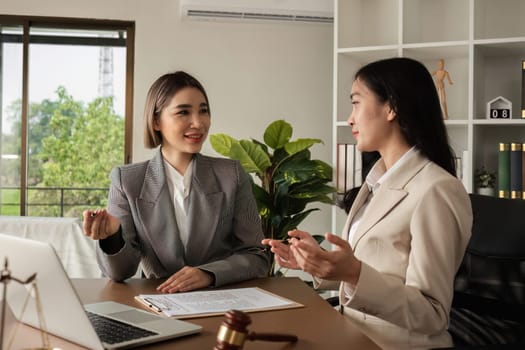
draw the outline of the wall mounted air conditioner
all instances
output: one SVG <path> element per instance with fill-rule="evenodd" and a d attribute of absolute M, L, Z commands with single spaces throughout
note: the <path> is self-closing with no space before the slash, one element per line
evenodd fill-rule
<path fill-rule="evenodd" d="M 239 20 L 272 21 L 311 22 L 312 23 L 333 23 L 333 0 L 180 0 L 180 12 L 182 17 L 186 19 L 217 20 Z"/>

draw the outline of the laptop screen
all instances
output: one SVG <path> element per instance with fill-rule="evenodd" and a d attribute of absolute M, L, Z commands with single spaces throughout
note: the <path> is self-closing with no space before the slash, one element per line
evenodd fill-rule
<path fill-rule="evenodd" d="M 20 280 L 25 280 L 36 272 L 36 284 L 40 298 L 43 315 L 48 332 L 90 349 L 119 348 L 123 346 L 128 347 L 162 340 L 200 332 L 202 328 L 194 324 L 174 319 L 167 319 L 148 312 L 119 303 L 105 302 L 90 304 L 90 311 L 102 314 L 121 322 L 132 323 L 125 319 L 119 319 L 118 314 L 127 314 L 136 313 L 131 319 L 149 320 L 139 325 L 145 328 L 151 328 L 155 335 L 132 341 L 127 341 L 122 344 L 116 343 L 112 344 L 102 343 L 90 321 L 86 312 L 53 247 L 47 243 L 0 234 L 0 259 L 8 258 L 10 272 L 12 276 Z M 31 290 L 32 284 L 10 283 L 7 290 L 7 300 L 15 315 L 22 315 L 20 321 L 40 329 L 40 321 L 37 305 L 36 294 Z M 157 327 L 162 332 L 157 332 Z"/>

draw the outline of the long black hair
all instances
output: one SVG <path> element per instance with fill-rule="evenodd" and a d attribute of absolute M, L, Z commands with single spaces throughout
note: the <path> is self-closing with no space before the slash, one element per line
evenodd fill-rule
<path fill-rule="evenodd" d="M 374 92 L 380 102 L 387 102 L 396 114 L 401 131 L 407 142 L 411 146 L 415 146 L 422 154 L 454 176 L 456 176 L 455 156 L 449 142 L 438 95 L 431 75 L 424 65 L 413 59 L 401 57 L 381 60 L 370 63 L 359 69 L 355 75 L 355 79 L 363 82 L 370 90 Z M 344 197 L 343 204 L 345 209 L 349 209 L 355 197 L 355 190 Z"/>
<path fill-rule="evenodd" d="M 424 155 L 456 177 L 455 156 L 449 142 L 438 95 L 431 75 L 424 65 L 413 59 L 401 57 L 376 61 L 366 65 L 357 71 L 355 78 L 361 81 L 371 90 L 375 93 L 381 102 L 387 102 L 395 113 L 402 133 L 409 145 L 417 147 Z"/>

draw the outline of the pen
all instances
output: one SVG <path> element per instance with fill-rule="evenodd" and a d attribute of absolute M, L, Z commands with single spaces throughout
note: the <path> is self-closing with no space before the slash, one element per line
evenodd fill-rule
<path fill-rule="evenodd" d="M 162 309 L 154 303 L 151 299 L 147 298 L 144 298 L 144 299 L 148 304 L 149 307 L 160 313 L 161 311 L 162 313 Z"/>

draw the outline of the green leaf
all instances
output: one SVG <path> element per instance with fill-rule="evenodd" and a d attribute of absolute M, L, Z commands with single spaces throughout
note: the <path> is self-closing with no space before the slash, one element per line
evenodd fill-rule
<path fill-rule="evenodd" d="M 320 160 L 312 160 L 316 165 L 316 174 L 321 178 L 326 179 L 331 182 L 332 178 L 333 170 L 331 166 L 325 162 L 324 162 Z"/>
<path fill-rule="evenodd" d="M 269 217 L 273 209 L 272 197 L 270 197 L 269 193 L 265 191 L 262 187 L 252 182 L 252 191 L 254 195 L 258 209 L 261 218 L 265 218 Z"/>
<path fill-rule="evenodd" d="M 284 147 L 288 142 L 292 136 L 293 129 L 290 124 L 283 120 L 278 120 L 271 123 L 267 128 L 264 133 L 264 140 L 267 145 L 274 149 L 278 149 Z"/>
<path fill-rule="evenodd" d="M 277 183 L 283 181 L 291 185 L 305 181 L 315 178 L 317 174 L 315 161 L 300 159 L 296 161 L 288 162 L 280 167 L 278 171 L 275 175 L 275 182 Z"/>
<path fill-rule="evenodd" d="M 314 211 L 318 211 L 320 209 L 314 208 L 305 211 L 301 213 L 297 214 L 290 218 L 285 219 L 287 220 L 282 220 L 281 225 L 279 228 L 279 233 L 281 237 L 278 239 L 283 239 L 287 237 L 287 232 L 298 227 L 298 226 L 308 215 Z"/>
<path fill-rule="evenodd" d="M 220 154 L 227 157 L 231 157 L 231 149 L 233 144 L 238 143 L 238 141 L 230 136 L 225 134 L 214 134 L 210 136 L 210 143 L 213 149 Z"/>
<path fill-rule="evenodd" d="M 284 147 L 287 153 L 291 155 L 292 155 L 301 151 L 309 148 L 315 144 L 318 143 L 324 143 L 319 139 L 306 138 L 302 139 L 298 139 L 292 142 L 287 143 Z"/>
<path fill-rule="evenodd" d="M 238 142 L 231 145 L 230 157 L 239 160 L 245 171 L 249 173 L 253 172 L 261 174 L 271 165 L 270 159 L 264 150 L 258 145 L 249 140 L 242 140 Z"/>
<path fill-rule="evenodd" d="M 330 194 L 334 192 L 335 188 L 332 187 L 327 185 L 321 185 L 313 187 L 305 188 L 302 185 L 300 190 L 293 189 L 293 191 L 290 191 L 290 196 L 294 198 L 302 199 L 306 199 L 313 198 L 318 196 Z"/>
<path fill-rule="evenodd" d="M 252 142 L 253 142 L 258 145 L 260 145 L 263 150 L 267 153 L 269 157 L 271 156 L 269 150 L 268 151 L 268 146 L 261 142 L 257 140 L 252 138 Z"/>

